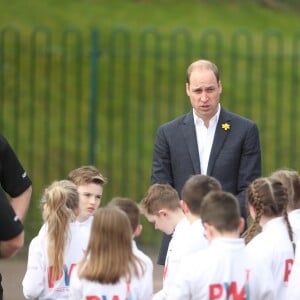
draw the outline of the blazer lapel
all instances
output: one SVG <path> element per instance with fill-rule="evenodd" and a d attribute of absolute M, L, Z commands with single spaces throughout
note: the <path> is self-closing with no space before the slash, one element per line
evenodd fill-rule
<path fill-rule="evenodd" d="M 226 112 L 222 107 L 220 113 L 220 114 L 216 129 L 212 147 L 209 160 L 207 171 L 207 175 L 211 175 L 214 167 L 215 161 L 221 150 L 223 146 L 224 142 L 228 135 L 230 130 L 226 130 L 222 128 L 222 124 L 226 123 L 230 124 L 230 120 Z"/>
<path fill-rule="evenodd" d="M 194 122 L 193 115 L 192 111 L 186 115 L 186 116 L 183 121 L 182 126 L 183 135 L 187 146 L 187 149 L 191 158 L 195 174 L 199 174 L 200 172 L 200 160 L 198 151 L 197 140 Z"/>

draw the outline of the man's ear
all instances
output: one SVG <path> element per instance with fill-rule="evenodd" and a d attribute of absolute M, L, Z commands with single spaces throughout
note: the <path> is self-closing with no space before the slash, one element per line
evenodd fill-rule
<path fill-rule="evenodd" d="M 186 92 L 187 96 L 190 96 L 190 88 L 189 83 L 186 83 Z"/>
<path fill-rule="evenodd" d="M 219 88 L 219 92 L 222 93 L 222 83 L 220 79 L 218 84 Z"/>
<path fill-rule="evenodd" d="M 185 200 L 180 200 L 180 204 L 182 209 L 185 214 L 189 212 L 189 209 L 187 203 L 186 204 Z"/>
<path fill-rule="evenodd" d="M 133 237 L 138 237 L 141 233 L 143 229 L 143 228 L 142 224 L 138 224 L 137 228 L 136 229 L 133 234 L 135 236 Z"/>

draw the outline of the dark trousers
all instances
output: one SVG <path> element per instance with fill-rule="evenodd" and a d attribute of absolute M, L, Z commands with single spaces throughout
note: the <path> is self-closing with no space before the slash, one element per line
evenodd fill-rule
<path fill-rule="evenodd" d="M 159 265 L 165 265 L 165 261 L 168 249 L 169 243 L 171 239 L 172 235 L 168 235 L 164 233 L 163 232 L 162 240 L 161 244 L 158 258 L 157 263 Z"/>
<path fill-rule="evenodd" d="M 3 290 L 1 282 L 2 282 L 2 276 L 0 272 L 0 300 L 3 300 Z"/>

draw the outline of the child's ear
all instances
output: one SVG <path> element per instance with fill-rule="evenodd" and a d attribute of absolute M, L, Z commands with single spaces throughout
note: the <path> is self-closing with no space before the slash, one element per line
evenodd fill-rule
<path fill-rule="evenodd" d="M 244 230 L 245 226 L 245 222 L 244 218 L 240 218 L 239 231 L 239 233 L 242 233 Z"/>
<path fill-rule="evenodd" d="M 138 224 L 138 225 L 135 231 L 134 230 L 134 234 L 133 234 L 135 238 L 139 236 L 140 236 L 141 232 L 142 232 L 143 228 L 142 224 Z"/>
<path fill-rule="evenodd" d="M 214 237 L 214 233 L 213 226 L 209 225 L 208 223 L 204 222 L 203 224 L 205 231 L 205 236 L 208 241 L 211 241 Z"/>
<path fill-rule="evenodd" d="M 73 211 L 75 216 L 78 217 L 80 213 L 80 211 L 79 207 L 75 208 Z"/>
<path fill-rule="evenodd" d="M 161 217 L 165 217 L 169 215 L 168 210 L 166 209 L 160 209 L 158 212 L 159 216 Z"/>
<path fill-rule="evenodd" d="M 186 204 L 185 200 L 180 200 L 180 204 L 182 209 L 185 214 L 189 212 L 189 209 L 187 203 Z"/>
<path fill-rule="evenodd" d="M 249 212 L 252 219 L 255 219 L 256 214 L 256 210 L 255 207 L 249 204 Z"/>

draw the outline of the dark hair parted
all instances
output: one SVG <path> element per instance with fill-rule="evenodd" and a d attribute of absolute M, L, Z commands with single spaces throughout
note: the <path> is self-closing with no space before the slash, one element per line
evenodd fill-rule
<path fill-rule="evenodd" d="M 200 210 L 202 201 L 205 195 L 212 191 L 222 191 L 221 185 L 218 180 L 210 176 L 199 174 L 190 177 L 186 182 L 182 190 L 182 198 L 186 203 L 191 213 L 200 216 Z"/>
<path fill-rule="evenodd" d="M 255 209 L 256 213 L 255 219 L 249 228 L 244 235 L 247 244 L 256 234 L 260 226 L 259 224 L 262 216 L 269 217 L 276 217 L 283 216 L 286 223 L 289 237 L 293 244 L 293 235 L 291 226 L 289 222 L 287 213 L 288 197 L 286 189 L 281 182 L 277 180 L 272 178 L 263 177 L 255 180 L 250 184 L 247 191 L 247 195 L 248 205 L 250 205 Z"/>
<path fill-rule="evenodd" d="M 233 194 L 227 192 L 221 191 L 212 191 L 207 194 L 204 198 L 201 205 L 201 218 L 203 223 L 207 223 L 213 226 L 220 232 L 230 232 L 238 230 L 239 228 L 241 218 L 239 206 L 238 202 L 236 198 Z"/>

